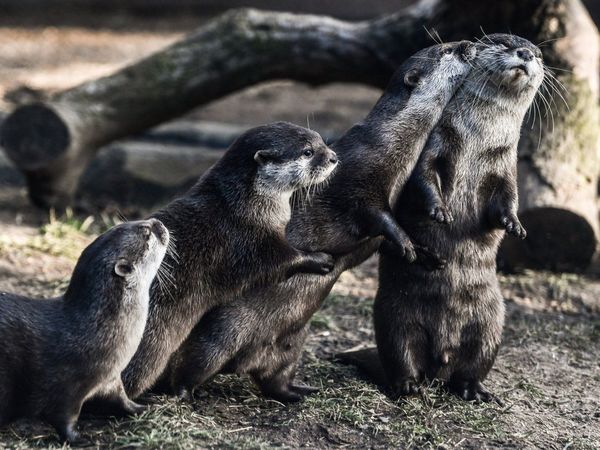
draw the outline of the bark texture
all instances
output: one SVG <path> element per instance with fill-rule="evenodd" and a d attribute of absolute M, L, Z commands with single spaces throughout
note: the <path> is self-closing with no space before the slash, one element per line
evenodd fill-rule
<path fill-rule="evenodd" d="M 46 102 L 20 107 L 7 118 L 1 132 L 2 143 L 8 155 L 26 175 L 32 200 L 41 206 L 62 206 L 71 201 L 80 177 L 100 146 L 182 114 L 195 107 L 261 81 L 285 78 L 316 84 L 337 81 L 352 81 L 383 87 L 393 71 L 407 56 L 432 43 L 425 29 L 434 30 L 446 40 L 471 39 L 484 33 L 511 31 L 541 45 L 546 60 L 570 94 L 564 96 L 569 104 L 567 109 L 554 89 L 544 93 L 545 99 L 539 99 L 543 116 L 547 102 L 555 120 L 543 117 L 541 122 L 524 128 L 519 165 L 521 213 L 530 235 L 525 244 L 505 241 L 501 260 L 508 269 L 528 266 L 558 269 L 577 269 L 587 265 L 596 246 L 597 220 L 596 196 L 598 172 L 598 33 L 579 0 L 514 0 L 498 2 L 482 2 L 478 0 L 424 0 L 409 8 L 376 20 L 352 23 L 319 16 L 266 12 L 248 9 L 229 12 L 201 28 L 188 38 L 117 73 L 55 95 Z"/>

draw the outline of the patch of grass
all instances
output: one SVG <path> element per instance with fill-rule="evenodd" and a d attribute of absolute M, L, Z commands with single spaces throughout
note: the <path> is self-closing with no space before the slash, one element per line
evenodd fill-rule
<path fill-rule="evenodd" d="M 369 318 L 372 316 L 373 304 L 373 298 L 362 298 L 350 296 L 346 296 L 335 294 L 330 294 L 325 300 L 321 309 L 321 311 L 337 310 L 342 309 L 348 311 L 348 314 L 357 315 L 362 317 Z"/>
<path fill-rule="evenodd" d="M 53 211 L 50 212 L 48 223 L 41 226 L 38 234 L 23 241 L 19 241 L 12 239 L 8 236 L 4 236 L 0 238 L 0 249 L 7 251 L 18 251 L 28 255 L 38 252 L 53 256 L 58 256 L 76 260 L 85 246 L 89 243 L 91 234 L 90 228 L 94 220 L 91 216 L 84 219 L 76 218 L 70 210 L 67 211 L 64 217 L 57 218 Z"/>
<path fill-rule="evenodd" d="M 327 315 L 323 314 L 320 312 L 316 312 L 312 317 L 310 323 L 311 329 L 316 330 L 331 330 L 336 328 L 331 318 Z"/>
<path fill-rule="evenodd" d="M 410 397 L 396 402 L 389 399 L 375 386 L 358 378 L 355 369 L 320 360 L 316 360 L 307 365 L 306 370 L 312 378 L 321 378 L 321 384 L 325 386 L 319 394 L 307 398 L 300 413 L 302 420 L 320 423 L 334 423 L 344 426 L 348 434 L 358 430 L 362 433 L 383 439 L 391 445 L 406 448 L 435 448 L 445 445 L 455 445 L 457 441 L 448 430 L 459 427 L 463 436 L 482 438 L 500 438 L 506 434 L 499 417 L 504 411 L 495 404 L 477 404 L 465 402 L 445 392 L 439 384 L 433 384 L 424 390 L 422 397 Z"/>
<path fill-rule="evenodd" d="M 259 439 L 251 437 L 238 436 L 235 429 L 229 430 L 219 424 L 216 417 L 203 414 L 195 410 L 193 406 L 173 399 L 160 398 L 160 403 L 152 406 L 148 411 L 138 417 L 116 423 L 113 428 L 114 438 L 112 443 L 115 448 L 174 449 L 196 449 L 199 445 L 216 446 L 223 448 L 243 448 L 256 449 L 265 448 L 268 444 Z"/>
<path fill-rule="evenodd" d="M 520 379 L 516 384 L 516 388 L 522 390 L 526 395 L 532 399 L 536 400 L 540 400 L 545 398 L 545 393 L 539 388 L 535 385 L 524 379 Z"/>
<path fill-rule="evenodd" d="M 76 260 L 92 238 L 121 222 L 118 218 L 106 215 L 81 217 L 74 214 L 71 209 L 67 209 L 63 215 L 58 217 L 52 209 L 48 217 L 48 222 L 39 228 L 39 234 L 24 241 L 16 241 L 7 236 L 0 237 L 0 250 L 9 251 L 19 251 L 28 255 L 37 252 L 59 257 L 65 257 L 69 259 Z"/>

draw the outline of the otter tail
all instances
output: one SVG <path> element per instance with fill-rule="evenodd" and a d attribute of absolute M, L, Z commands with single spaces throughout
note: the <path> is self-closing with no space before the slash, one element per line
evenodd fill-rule
<path fill-rule="evenodd" d="M 377 385 L 380 389 L 385 390 L 387 386 L 386 376 L 382 365 L 379 358 L 378 352 L 376 347 L 356 348 L 357 347 L 336 354 L 335 359 L 343 364 L 356 366 L 365 377 L 369 381 Z"/>

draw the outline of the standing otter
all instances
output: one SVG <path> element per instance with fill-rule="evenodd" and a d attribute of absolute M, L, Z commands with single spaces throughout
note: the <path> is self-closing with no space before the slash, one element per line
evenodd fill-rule
<path fill-rule="evenodd" d="M 496 274 L 496 254 L 505 231 L 523 239 L 526 233 L 517 216 L 517 146 L 524 117 L 544 77 L 540 50 L 527 40 L 512 35 L 494 34 L 478 45 L 477 56 L 472 62 L 474 68 L 448 106 L 428 141 L 413 174 L 395 207 L 396 217 L 410 235 L 447 259 L 445 269 L 432 273 L 407 263 L 401 258 L 387 252 L 380 258 L 379 287 L 374 308 L 374 320 L 379 357 L 394 395 L 399 396 L 416 392 L 419 380 L 437 378 L 445 380 L 449 389 L 466 400 L 490 400 L 495 398 L 481 384 L 494 362 L 501 338 L 504 319 L 504 305 Z"/>
<path fill-rule="evenodd" d="M 181 344 L 206 311 L 229 301 L 244 290 L 253 286 L 281 281 L 299 272 L 325 274 L 334 266 L 331 256 L 325 253 L 300 251 L 291 246 L 285 238 L 285 227 L 291 215 L 290 197 L 297 188 L 309 188 L 326 180 L 338 164 L 336 154 L 327 147 L 318 133 L 288 123 L 280 122 L 251 129 L 238 138 L 218 163 L 186 194 L 155 214 L 178 240 L 178 263 L 167 255 L 166 264 L 173 267 L 170 276 L 172 284 L 166 291 L 152 288 L 148 324 L 138 351 L 124 372 L 123 377 L 128 394 L 134 398 L 150 387 L 162 373 L 171 355 Z"/>
<path fill-rule="evenodd" d="M 328 294 L 341 272 L 363 261 L 378 248 L 382 236 L 411 262 L 418 256 L 428 267 L 436 260 L 423 249 L 412 243 L 392 217 L 390 203 L 407 180 L 430 133 L 437 122 L 445 106 L 470 69 L 469 61 L 474 55 L 474 47 L 468 41 L 434 46 L 419 52 L 405 62 L 394 75 L 386 90 L 366 119 L 353 127 L 332 147 L 341 157 L 341 166 L 325 189 L 315 196 L 311 205 L 295 210 L 288 228 L 288 239 L 301 249 L 313 251 L 318 249 L 342 256 L 336 263 L 334 272 L 322 277 L 300 275 L 276 286 L 257 290 L 227 305 L 213 309 L 203 318 L 172 362 L 172 383 L 179 393 L 187 392 L 219 372 L 249 373 L 265 395 L 284 401 L 297 401 L 315 388 L 293 384 L 295 368 L 306 334 L 306 324 Z"/>
<path fill-rule="evenodd" d="M 170 234 L 157 219 L 122 224 L 103 234 L 84 250 L 76 265 L 69 285 L 63 297 L 47 300 L 37 300 L 10 294 L 0 293 L 0 426 L 21 417 L 38 417 L 54 426 L 63 440 L 74 441 L 78 438 L 75 428 L 82 404 L 87 398 L 96 395 L 118 406 L 127 413 L 139 412 L 142 408 L 128 398 L 124 391 L 120 375 L 138 347 L 146 323 L 150 287 L 167 249 Z"/>

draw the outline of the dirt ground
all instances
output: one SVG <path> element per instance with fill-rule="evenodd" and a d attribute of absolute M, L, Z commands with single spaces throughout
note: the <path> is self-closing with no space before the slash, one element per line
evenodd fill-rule
<path fill-rule="evenodd" d="M 356 346 L 372 344 L 371 308 L 376 286 L 376 258 L 343 275 L 321 310 L 312 318 L 312 329 L 299 370 L 299 379 L 322 389 L 301 404 L 287 405 L 264 399 L 246 377 L 220 376 L 208 384 L 193 406 L 170 398 L 149 396 L 144 399 L 153 406 L 140 417 L 120 420 L 81 420 L 80 427 L 91 448 L 366 448 L 495 448 L 600 449 L 600 280 L 597 276 L 531 272 L 515 275 L 500 275 L 508 310 L 503 344 L 486 385 L 504 401 L 504 406 L 460 402 L 432 384 L 422 396 L 392 403 L 355 369 L 335 362 L 334 353 Z M 91 77 L 99 76 L 172 42 L 195 24 L 188 19 L 169 23 L 135 23 L 115 18 L 114 22 L 86 27 L 22 27 L 15 23 L 0 28 L 0 92 L 5 94 L 22 85 L 46 91 L 58 90 Z M 56 218 L 29 206 L 23 189 L 3 188 L 0 179 L 0 290 L 45 298 L 63 293 L 78 254 L 93 237 L 116 221 L 110 213 L 91 218 L 70 215 Z M 248 124 L 283 118 L 305 124 L 307 117 L 316 130 L 342 130 L 365 114 L 378 96 L 376 89 L 339 85 L 315 89 L 284 82 L 255 87 L 193 112 L 193 118 Z M 38 423 L 21 422 L 0 431 L 0 448 L 60 448 L 51 429 Z M 3 102 L 0 109 L 10 109 L 10 101 Z"/>

